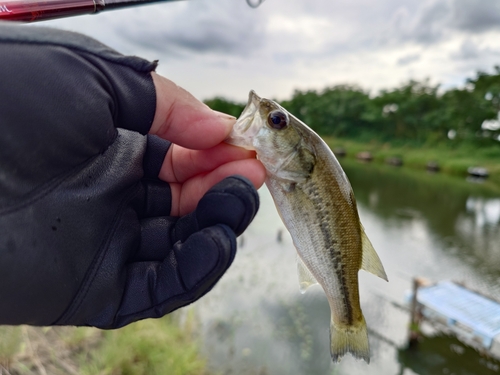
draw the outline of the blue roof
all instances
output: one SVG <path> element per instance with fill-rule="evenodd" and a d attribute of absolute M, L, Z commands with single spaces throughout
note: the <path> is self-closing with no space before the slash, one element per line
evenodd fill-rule
<path fill-rule="evenodd" d="M 452 324 L 459 323 L 468 327 L 485 338 L 493 339 L 496 335 L 500 334 L 500 303 L 487 298 L 449 281 L 443 281 L 434 285 L 426 287 L 419 288 L 417 296 L 417 301 L 451 320 Z"/>

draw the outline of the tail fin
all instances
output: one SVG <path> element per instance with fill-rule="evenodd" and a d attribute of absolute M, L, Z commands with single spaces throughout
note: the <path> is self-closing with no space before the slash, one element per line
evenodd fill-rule
<path fill-rule="evenodd" d="M 363 316 L 361 323 L 360 321 L 356 326 L 347 326 L 337 327 L 331 318 L 330 329 L 331 357 L 334 362 L 339 362 L 344 355 L 349 352 L 356 358 L 365 360 L 368 364 L 370 361 L 370 352 L 366 324 Z"/>

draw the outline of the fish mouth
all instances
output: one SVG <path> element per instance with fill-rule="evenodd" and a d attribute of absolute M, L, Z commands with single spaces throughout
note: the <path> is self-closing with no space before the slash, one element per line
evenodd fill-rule
<path fill-rule="evenodd" d="M 251 150 L 255 150 L 252 140 L 259 130 L 259 125 L 255 118 L 258 113 L 261 101 L 261 98 L 252 89 L 249 94 L 248 101 L 240 116 L 235 123 L 231 132 L 225 140 L 226 143 L 245 148 Z"/>

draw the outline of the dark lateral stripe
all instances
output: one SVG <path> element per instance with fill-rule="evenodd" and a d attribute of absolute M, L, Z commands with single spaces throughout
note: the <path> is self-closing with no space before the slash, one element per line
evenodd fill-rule
<path fill-rule="evenodd" d="M 325 203 L 321 198 L 318 188 L 310 181 L 307 185 L 307 193 L 315 209 L 316 216 L 319 221 L 319 226 L 321 233 L 321 238 L 323 243 L 323 247 L 329 254 L 334 264 L 334 275 L 338 280 L 343 298 L 343 302 L 345 310 L 347 322 L 348 325 L 352 325 L 354 321 L 353 309 L 350 303 L 350 293 L 346 281 L 346 274 L 345 265 L 342 261 L 342 256 L 340 250 L 337 250 L 338 244 L 331 234 L 331 228 L 330 223 L 333 219 L 329 212 L 330 207 L 325 207 Z"/>

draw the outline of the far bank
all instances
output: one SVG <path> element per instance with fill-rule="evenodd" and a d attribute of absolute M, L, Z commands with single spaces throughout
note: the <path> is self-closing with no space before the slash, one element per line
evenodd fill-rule
<path fill-rule="evenodd" d="M 372 163 L 389 163 L 395 160 L 400 160 L 402 164 L 400 167 L 424 170 L 428 168 L 429 163 L 434 163 L 437 167 L 436 173 L 443 173 L 467 178 L 469 168 L 485 168 L 489 176 L 483 183 L 493 184 L 500 190 L 500 144 L 484 147 L 472 144 L 463 144 L 453 147 L 443 144 L 428 146 L 424 145 L 398 144 L 385 143 L 374 140 L 367 143 L 348 139 L 325 136 L 323 138 L 335 153 L 340 161 L 343 157 L 355 159 L 361 152 L 368 152 L 372 157 Z M 345 150 L 345 156 L 341 155 L 340 150 Z"/>

